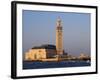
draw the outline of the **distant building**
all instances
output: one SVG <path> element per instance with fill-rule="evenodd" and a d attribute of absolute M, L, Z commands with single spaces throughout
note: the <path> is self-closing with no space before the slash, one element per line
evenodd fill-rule
<path fill-rule="evenodd" d="M 84 60 L 90 60 L 90 57 L 87 55 L 83 53 L 82 52 L 78 58 Z"/>
<path fill-rule="evenodd" d="M 50 58 L 51 58 L 55 57 L 53 56 L 57 54 L 56 50 L 56 46 L 52 45 L 41 45 L 43 46 L 34 47 L 27 52 L 25 54 L 25 60 L 38 60 Z"/>

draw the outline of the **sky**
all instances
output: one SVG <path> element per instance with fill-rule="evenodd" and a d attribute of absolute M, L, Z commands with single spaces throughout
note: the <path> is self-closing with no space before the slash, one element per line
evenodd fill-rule
<path fill-rule="evenodd" d="M 89 55 L 90 55 L 90 25 L 91 27 L 90 22 L 90 15 L 91 17 L 90 13 L 83 13 L 67 12 L 62 12 L 46 11 L 41 11 L 27 10 L 23 10 L 22 15 L 22 37 L 23 35 L 22 39 L 23 53 L 27 52 L 30 49 L 35 46 L 39 46 L 43 44 L 51 44 L 55 45 L 56 37 L 56 24 L 58 17 L 60 17 L 62 22 L 63 32 L 63 43 L 64 51 L 71 55 L 78 56 L 81 54 L 79 53 L 83 53 Z"/>

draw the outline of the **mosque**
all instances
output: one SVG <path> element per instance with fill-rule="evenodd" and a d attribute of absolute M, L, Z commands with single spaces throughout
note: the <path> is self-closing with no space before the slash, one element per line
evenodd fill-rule
<path fill-rule="evenodd" d="M 63 45 L 63 28 L 62 30 L 63 26 L 62 28 L 62 22 L 60 18 L 57 19 L 56 28 L 56 46 L 54 45 L 49 44 L 45 44 L 40 46 L 36 46 L 32 48 L 27 52 L 25 54 L 25 60 L 30 60 L 31 61 L 38 60 L 42 60 L 47 59 L 45 60 L 49 59 L 56 58 L 56 57 L 64 54 Z"/>

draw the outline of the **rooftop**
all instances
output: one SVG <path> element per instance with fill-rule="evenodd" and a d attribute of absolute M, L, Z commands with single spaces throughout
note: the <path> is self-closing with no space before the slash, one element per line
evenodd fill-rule
<path fill-rule="evenodd" d="M 45 44 L 40 46 L 35 46 L 31 49 L 55 49 L 56 51 L 56 46 L 54 45 L 49 44 Z"/>

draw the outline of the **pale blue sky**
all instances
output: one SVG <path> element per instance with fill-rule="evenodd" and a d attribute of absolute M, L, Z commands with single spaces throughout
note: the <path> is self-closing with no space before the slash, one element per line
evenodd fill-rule
<path fill-rule="evenodd" d="M 43 11 L 35 11 L 27 10 L 23 10 L 22 17 L 22 22 L 23 26 L 22 24 L 23 29 L 22 33 L 23 37 L 22 39 L 23 43 L 23 53 L 24 53 L 30 49 L 31 48 L 35 46 L 39 46 L 43 44 L 54 44 L 55 46 L 55 42 L 56 32 L 55 34 L 56 26 L 56 22 L 58 17 L 60 17 L 62 21 L 63 29 L 63 40 L 64 50 L 69 53 L 69 54 L 78 56 L 80 53 L 84 53 L 90 55 L 90 14 L 88 13 L 79 13 L 63 12 L 55 12 L 47 11 L 49 12 Z"/>

